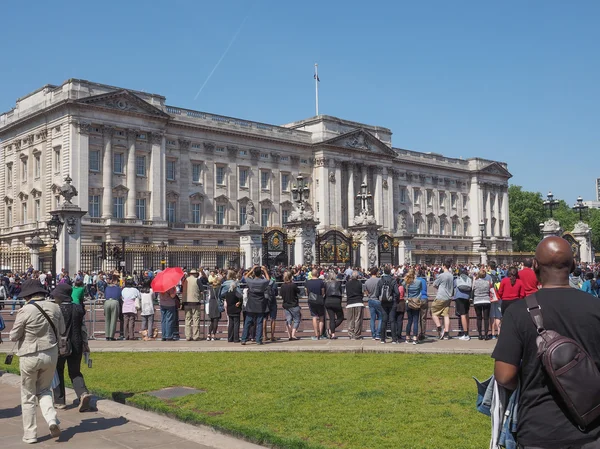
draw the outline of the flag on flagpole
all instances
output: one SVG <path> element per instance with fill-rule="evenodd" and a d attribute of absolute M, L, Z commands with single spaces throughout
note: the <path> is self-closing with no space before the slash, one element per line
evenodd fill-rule
<path fill-rule="evenodd" d="M 314 79 L 318 81 L 316 82 L 320 82 L 319 76 L 315 73 L 314 75 Z"/>

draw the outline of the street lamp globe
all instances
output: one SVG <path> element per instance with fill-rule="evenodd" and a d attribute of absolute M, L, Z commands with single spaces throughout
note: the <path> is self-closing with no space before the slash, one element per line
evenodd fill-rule
<path fill-rule="evenodd" d="M 59 239 L 64 223 L 59 218 L 58 214 L 52 214 L 51 219 L 46 222 L 47 227 L 47 231 L 51 239 L 55 241 Z"/>
<path fill-rule="evenodd" d="M 485 231 L 485 227 L 486 227 L 485 223 L 482 219 L 479 224 L 479 229 L 481 234 L 483 235 Z"/>

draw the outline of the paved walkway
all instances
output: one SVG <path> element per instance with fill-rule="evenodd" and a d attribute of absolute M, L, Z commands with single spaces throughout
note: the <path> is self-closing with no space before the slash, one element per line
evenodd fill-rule
<path fill-rule="evenodd" d="M 286 339 L 281 339 L 275 342 L 266 342 L 262 345 L 251 342 L 244 346 L 240 344 L 229 343 L 225 340 L 189 342 L 184 340 L 174 341 L 114 341 L 96 340 L 90 341 L 90 348 L 92 352 L 219 352 L 223 351 L 234 352 L 336 352 L 377 352 L 388 353 L 392 352 L 448 354 L 458 353 L 467 354 L 491 354 L 495 346 L 495 340 L 487 341 L 481 341 L 474 339 L 467 341 L 462 341 L 455 338 L 449 340 L 441 341 L 432 338 L 417 345 L 402 343 L 392 345 L 389 341 L 385 344 L 370 339 L 356 340 L 341 337 L 336 340 L 328 340 L 312 341 L 309 337 L 305 337 L 300 340 L 291 342 Z M 1 350 L 7 351 L 6 344 Z"/>
<path fill-rule="evenodd" d="M 35 447 L 59 447 L 63 449 L 148 449 L 156 448 L 165 449 L 265 449 L 265 448 L 221 434 L 207 427 L 188 425 L 163 416 L 106 400 L 99 400 L 96 405 L 99 411 L 93 412 L 79 413 L 77 408 L 73 406 L 66 410 L 58 410 L 62 433 L 59 439 L 55 440 L 50 437 L 48 428 L 38 408 L 38 443 Z M 5 449 L 29 446 L 22 442 L 23 431 L 21 414 L 19 376 L 0 372 L 0 448 Z M 74 395 L 71 389 L 66 399 L 71 403 Z"/>

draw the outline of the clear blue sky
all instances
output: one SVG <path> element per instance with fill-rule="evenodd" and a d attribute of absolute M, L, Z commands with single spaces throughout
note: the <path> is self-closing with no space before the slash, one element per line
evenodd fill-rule
<path fill-rule="evenodd" d="M 2 57 L 0 110 L 8 110 L 17 98 L 45 84 L 58 84 L 69 78 L 79 78 L 166 95 L 168 104 L 276 124 L 286 123 L 314 115 L 313 63 L 319 62 L 321 113 L 392 128 L 394 146 L 464 158 L 476 156 L 506 161 L 514 176 L 511 182 L 545 193 L 551 188 L 556 196 L 572 203 L 579 194 L 593 200 L 595 178 L 600 176 L 598 153 L 600 138 L 600 63 L 598 58 L 600 1 L 466 1 L 462 0 L 372 2 L 311 0 L 296 2 L 266 0 L 244 1 L 239 0 L 150 2 L 144 1 L 63 2 L 13 1 L 2 4 Z M 196 101 L 197 93 L 245 19 L 239 35 Z"/>

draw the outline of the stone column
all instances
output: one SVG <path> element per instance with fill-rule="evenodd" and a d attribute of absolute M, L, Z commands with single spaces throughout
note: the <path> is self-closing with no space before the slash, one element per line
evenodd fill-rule
<path fill-rule="evenodd" d="M 355 206 L 356 196 L 354 182 L 354 173 L 356 165 L 352 162 L 347 162 L 348 176 L 348 224 L 349 226 L 353 225 L 355 214 Z"/>
<path fill-rule="evenodd" d="M 379 225 L 368 225 L 364 226 L 354 226 L 350 228 L 353 233 L 353 239 L 360 244 L 360 264 L 363 269 L 369 269 L 379 265 L 378 260 L 378 255 L 377 246 Z"/>
<path fill-rule="evenodd" d="M 334 166 L 334 174 L 333 183 L 334 193 L 331 212 L 332 212 L 332 222 L 334 226 L 342 228 L 342 175 L 341 166 L 342 164 L 340 160 L 335 159 L 333 160 Z"/>
<path fill-rule="evenodd" d="M 503 229 L 502 233 L 503 237 L 510 238 L 510 227 L 509 206 L 508 190 L 504 186 L 502 194 L 503 199 L 502 202 L 502 211 Z"/>
<path fill-rule="evenodd" d="M 240 240 L 240 249 L 243 254 L 242 266 L 247 269 L 255 265 L 262 265 L 263 255 L 263 244 L 262 242 L 263 230 L 261 226 L 256 224 L 246 224 L 241 227 L 239 232 Z"/>
<path fill-rule="evenodd" d="M 137 130 L 133 129 L 127 129 L 128 151 L 126 181 L 128 192 L 126 203 L 126 213 L 125 217 L 128 219 L 136 219 L 136 166 L 136 156 L 135 151 L 137 135 Z"/>
<path fill-rule="evenodd" d="M 590 226 L 585 223 L 581 221 L 576 223 L 574 229 L 572 233 L 575 238 L 579 244 L 580 262 L 585 263 L 594 263 L 595 257 L 592 249 L 591 234 L 591 230 Z"/>
<path fill-rule="evenodd" d="M 412 237 L 403 236 L 399 239 L 398 246 L 398 264 L 412 264 L 412 243 L 411 241 Z"/>
<path fill-rule="evenodd" d="M 395 170 L 387 167 L 387 190 L 386 188 L 387 196 L 386 209 L 384 226 L 389 232 L 393 232 L 395 228 L 394 224 L 395 214 L 394 200 L 395 184 L 394 180 Z"/>
<path fill-rule="evenodd" d="M 112 161 L 113 157 L 112 148 L 112 138 L 116 129 L 111 126 L 103 126 L 103 135 L 104 147 L 102 179 L 103 183 L 102 217 L 102 218 L 107 219 L 112 218 L 112 176 L 113 172 Z M 87 194 L 87 191 L 82 193 Z"/>
<path fill-rule="evenodd" d="M 64 268 L 72 275 L 78 271 L 80 267 L 81 253 L 81 217 L 88 212 L 75 205 L 63 201 L 61 209 L 51 211 L 50 214 L 58 214 L 64 224 L 61 234 L 57 243 L 57 264 L 56 266 L 57 272 Z"/>
<path fill-rule="evenodd" d="M 151 149 L 150 174 L 149 184 L 151 192 L 151 212 L 150 216 L 153 223 L 166 221 L 165 210 L 165 186 L 164 181 L 166 177 L 165 168 L 165 148 L 164 135 L 159 132 L 150 132 L 149 136 L 151 144 Z"/>
<path fill-rule="evenodd" d="M 560 236 L 564 233 L 558 221 L 552 218 L 549 218 L 544 222 L 540 224 L 540 228 L 543 238 L 551 236 Z"/>
<path fill-rule="evenodd" d="M 383 167 L 379 166 L 374 166 L 375 182 L 375 187 L 373 196 L 374 206 L 374 213 L 375 219 L 378 224 L 384 224 L 383 215 L 384 198 L 383 191 Z"/>
<path fill-rule="evenodd" d="M 330 217 L 330 193 L 329 183 L 330 185 L 329 176 L 329 160 L 321 157 L 315 160 L 316 179 L 319 180 L 319 187 L 316 192 L 316 202 L 320 206 L 315 211 L 321 228 L 327 228 L 331 226 Z"/>
<path fill-rule="evenodd" d="M 291 264 L 295 265 L 312 264 L 316 262 L 316 229 L 318 222 L 311 220 L 301 220 L 303 221 L 289 222 L 284 226 L 288 231 L 288 237 L 294 238 L 294 259 Z"/>
<path fill-rule="evenodd" d="M 482 217 L 483 203 L 483 194 L 481 190 L 481 186 L 476 175 L 473 175 L 471 179 L 469 194 L 469 200 L 468 215 L 470 219 L 470 237 L 479 237 L 479 223 Z M 459 234 L 463 234 L 461 229 Z M 463 217 L 461 213 L 461 222 Z"/>
<path fill-rule="evenodd" d="M 39 236 L 35 235 L 26 245 L 30 248 L 31 258 L 31 264 L 35 270 L 41 270 L 39 254 L 40 254 L 40 248 L 44 246 L 45 244 Z"/>
<path fill-rule="evenodd" d="M 485 247 L 481 247 L 479 248 L 480 256 L 480 263 L 483 265 L 487 265 L 488 261 L 487 248 Z"/>

